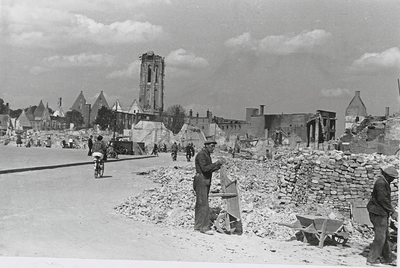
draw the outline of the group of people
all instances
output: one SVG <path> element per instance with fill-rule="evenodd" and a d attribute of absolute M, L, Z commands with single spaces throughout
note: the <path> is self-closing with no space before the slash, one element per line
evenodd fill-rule
<path fill-rule="evenodd" d="M 77 144 L 76 146 L 76 141 L 70 137 L 68 140 L 68 143 L 64 138 L 61 142 L 62 149 L 63 148 L 76 148 Z"/>
<path fill-rule="evenodd" d="M 36 144 L 35 142 L 31 136 L 28 136 L 26 139 L 25 146 L 26 148 L 30 148 L 32 146 L 40 147 L 44 146 L 45 147 L 50 148 L 52 144 L 51 137 L 47 137 L 47 138 L 42 145 L 42 141 L 39 139 L 36 140 Z M 21 148 L 23 143 L 21 134 L 17 134 L 16 139 L 16 146 Z"/>

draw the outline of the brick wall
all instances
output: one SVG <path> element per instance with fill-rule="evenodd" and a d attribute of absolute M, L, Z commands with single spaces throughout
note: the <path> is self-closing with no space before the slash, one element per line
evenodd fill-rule
<path fill-rule="evenodd" d="M 281 163 L 281 167 L 278 173 L 278 178 L 280 190 L 279 197 L 282 203 L 309 204 L 324 204 L 329 205 L 345 213 L 350 211 L 350 202 L 356 199 L 369 199 L 373 187 L 374 179 L 380 172 L 381 165 L 393 164 L 398 170 L 398 159 L 394 156 L 387 156 L 376 154 L 359 154 L 345 155 L 341 152 L 337 151 L 314 151 L 303 149 L 285 161 Z M 394 204 L 398 204 L 398 179 L 391 183 L 392 191 L 392 200 Z"/>

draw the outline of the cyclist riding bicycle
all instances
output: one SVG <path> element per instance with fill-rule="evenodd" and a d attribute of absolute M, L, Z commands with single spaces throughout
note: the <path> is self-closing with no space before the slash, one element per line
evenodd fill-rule
<path fill-rule="evenodd" d="M 93 145 L 92 150 L 93 151 L 92 155 L 95 159 L 96 157 L 96 156 L 105 161 L 106 159 L 107 146 L 106 145 L 104 141 L 103 142 L 103 138 L 100 134 L 97 138 L 97 139 Z"/>

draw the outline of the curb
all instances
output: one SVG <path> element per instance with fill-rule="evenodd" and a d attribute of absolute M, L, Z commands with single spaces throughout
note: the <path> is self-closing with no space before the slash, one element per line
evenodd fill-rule
<path fill-rule="evenodd" d="M 5 174 L 22 172 L 49 169 L 61 168 L 65 167 L 76 166 L 84 165 L 93 164 L 93 161 L 87 161 L 83 162 L 71 163 L 65 164 L 61 164 L 45 166 L 30 167 L 24 168 L 19 168 L 4 170 L 0 170 L 0 174 Z M 156 157 L 157 156 L 145 155 L 147 156 L 135 157 L 136 158 L 117 159 L 107 160 L 107 162 L 115 162 L 132 160 L 150 158 Z"/>

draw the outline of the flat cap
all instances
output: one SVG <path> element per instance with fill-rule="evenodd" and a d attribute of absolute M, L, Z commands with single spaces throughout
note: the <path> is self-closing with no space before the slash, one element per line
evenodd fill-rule
<path fill-rule="evenodd" d="M 383 166 L 385 167 L 381 167 L 382 172 L 386 174 L 391 177 L 396 178 L 398 178 L 398 172 L 396 168 L 392 166 Z"/>
<path fill-rule="evenodd" d="M 205 141 L 204 144 L 205 145 L 213 144 L 217 144 L 217 142 L 213 139 L 209 139 Z"/>

